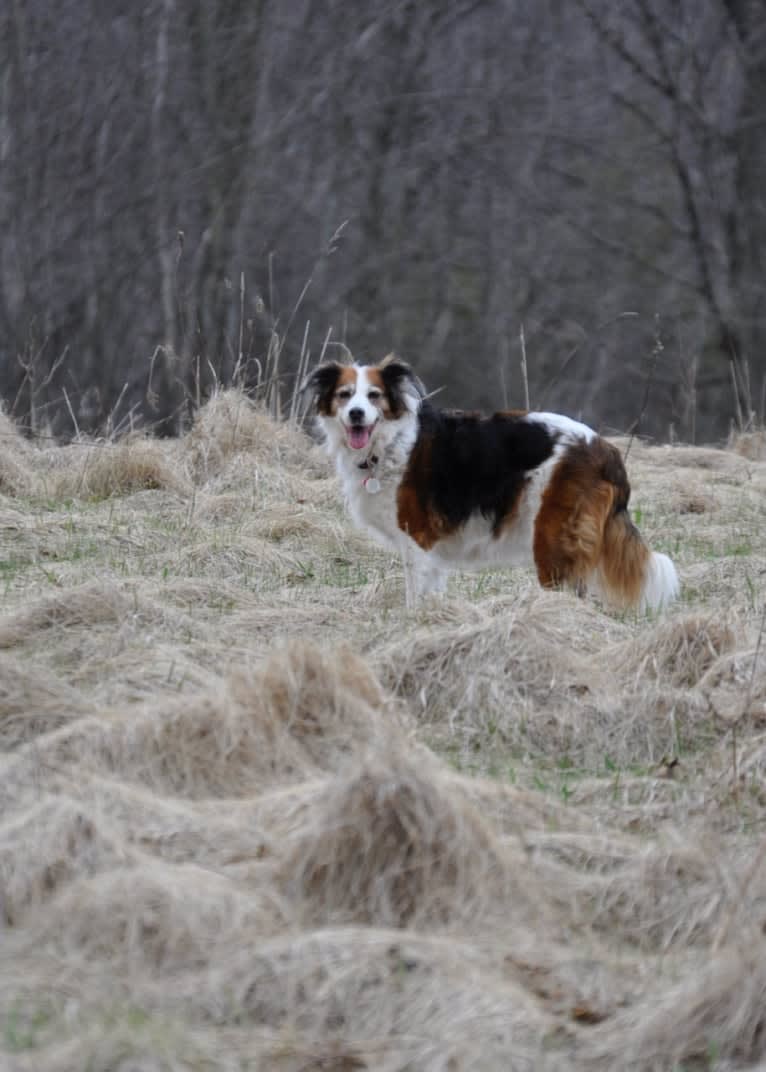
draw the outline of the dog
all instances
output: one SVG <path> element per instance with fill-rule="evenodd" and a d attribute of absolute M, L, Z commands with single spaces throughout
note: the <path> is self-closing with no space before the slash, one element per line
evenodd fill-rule
<path fill-rule="evenodd" d="M 533 566 L 543 588 L 569 587 L 581 595 L 591 592 L 611 606 L 643 612 L 659 610 L 678 597 L 680 587 L 675 567 L 667 555 L 650 551 L 628 513 L 630 487 L 620 451 L 583 423 L 555 413 L 511 411 L 490 415 L 438 409 L 427 400 L 425 388 L 408 364 L 390 355 L 378 365 L 323 363 L 307 376 L 302 389 L 310 393 L 328 453 L 333 458 L 353 519 L 386 547 L 403 555 L 407 606 L 426 595 L 443 591 L 451 569 L 496 566 Z"/>

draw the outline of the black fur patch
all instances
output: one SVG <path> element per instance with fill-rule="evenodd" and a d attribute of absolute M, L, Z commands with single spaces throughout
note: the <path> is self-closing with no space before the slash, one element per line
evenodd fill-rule
<path fill-rule="evenodd" d="M 513 512 L 530 473 L 551 456 L 558 437 L 541 424 L 512 414 L 496 414 L 490 417 L 453 411 L 439 411 L 424 403 L 420 410 L 420 431 L 403 484 L 414 491 L 422 510 L 429 515 L 438 515 L 447 531 L 453 531 L 476 513 L 481 513 L 492 525 L 494 535 L 498 534 L 504 522 Z"/>
<path fill-rule="evenodd" d="M 336 362 L 330 362 L 318 366 L 304 381 L 300 389 L 301 393 L 307 391 L 312 391 L 315 398 L 317 412 L 322 414 L 329 415 L 333 398 L 343 366 Z"/>
<path fill-rule="evenodd" d="M 422 399 L 426 393 L 423 384 L 406 363 L 395 359 L 385 361 L 379 366 L 378 371 L 382 379 L 389 404 L 392 418 L 398 418 L 406 411 L 405 394 L 409 392 L 418 398 Z"/>

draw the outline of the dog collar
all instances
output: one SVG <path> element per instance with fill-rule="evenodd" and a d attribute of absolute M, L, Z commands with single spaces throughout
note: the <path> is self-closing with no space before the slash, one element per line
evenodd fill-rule
<path fill-rule="evenodd" d="M 363 479 L 362 485 L 369 494 L 377 494 L 381 489 L 380 482 L 374 474 L 380 459 L 375 455 L 370 455 L 366 460 L 358 465 L 359 470 L 365 470 L 370 474 Z"/>

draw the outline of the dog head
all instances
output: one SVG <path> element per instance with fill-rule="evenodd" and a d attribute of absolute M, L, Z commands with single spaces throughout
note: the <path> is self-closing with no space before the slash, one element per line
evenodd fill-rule
<path fill-rule="evenodd" d="M 408 365 L 390 355 L 383 362 L 372 366 L 348 365 L 332 362 L 321 365 L 308 376 L 300 390 L 313 392 L 317 415 L 329 436 L 331 427 L 335 429 L 334 445 L 347 447 L 351 451 L 365 451 L 372 448 L 387 422 L 396 421 L 408 414 L 415 414 L 425 394 L 425 389 Z"/>

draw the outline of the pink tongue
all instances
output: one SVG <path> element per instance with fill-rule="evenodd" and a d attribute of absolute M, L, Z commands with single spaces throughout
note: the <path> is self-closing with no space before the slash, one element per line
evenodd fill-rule
<path fill-rule="evenodd" d="M 362 428 L 353 427 L 349 429 L 349 442 L 351 447 L 356 450 L 364 448 L 368 444 L 370 437 L 370 429 L 366 427 Z"/>

